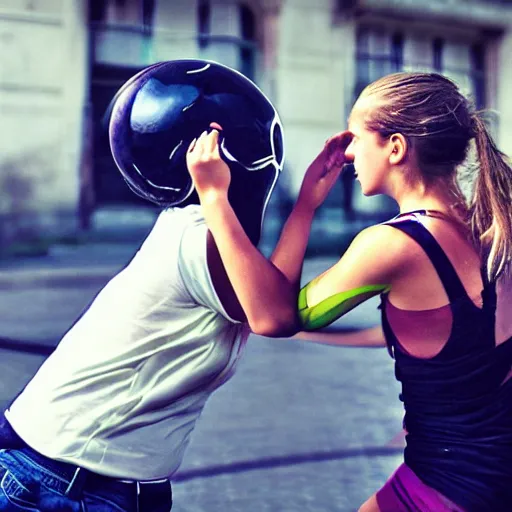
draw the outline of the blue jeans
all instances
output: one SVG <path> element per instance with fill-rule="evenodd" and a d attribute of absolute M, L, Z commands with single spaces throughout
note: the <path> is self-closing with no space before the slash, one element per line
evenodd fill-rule
<path fill-rule="evenodd" d="M 28 448 L 12 450 L 0 450 L 0 511 L 12 512 L 19 511 L 48 512 L 170 512 L 172 505 L 172 492 L 170 482 L 150 483 L 123 482 L 91 473 L 84 470 L 78 470 L 73 466 L 48 459 Z"/>

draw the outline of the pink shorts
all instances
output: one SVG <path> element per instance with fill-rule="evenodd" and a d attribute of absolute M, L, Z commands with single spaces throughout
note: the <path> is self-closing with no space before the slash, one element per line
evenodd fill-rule
<path fill-rule="evenodd" d="M 464 512 L 464 510 L 446 498 L 440 493 L 423 483 L 407 465 L 402 464 L 376 494 L 377 502 L 381 512 Z"/>

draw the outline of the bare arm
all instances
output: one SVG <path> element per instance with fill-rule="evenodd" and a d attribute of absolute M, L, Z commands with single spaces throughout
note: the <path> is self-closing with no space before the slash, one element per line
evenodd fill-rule
<path fill-rule="evenodd" d="M 307 247 L 314 215 L 314 210 L 310 208 L 302 208 L 299 201 L 292 211 L 284 226 L 278 242 L 270 258 L 270 260 L 286 277 L 290 283 L 294 286 L 295 294 L 298 293 L 304 257 Z"/>
<path fill-rule="evenodd" d="M 335 265 L 313 280 L 307 288 L 307 301 L 309 306 L 314 306 L 329 297 L 341 291 L 353 290 L 368 285 L 380 285 L 386 289 L 390 289 L 395 281 L 408 267 L 406 246 L 407 236 L 392 227 L 383 225 L 377 225 L 365 229 L 358 234 L 342 257 Z"/>
<path fill-rule="evenodd" d="M 349 132 L 342 132 L 329 139 L 324 148 L 310 165 L 306 172 L 296 204 L 284 227 L 277 245 L 270 259 L 287 277 L 298 289 L 301 275 L 303 262 L 309 238 L 314 213 L 324 200 L 338 178 L 345 161 L 344 152 L 352 137 Z"/>
<path fill-rule="evenodd" d="M 247 237 L 228 201 L 227 196 L 214 194 L 202 200 L 203 212 L 221 258 L 228 278 L 234 290 L 252 331 L 258 334 L 286 336 L 295 333 L 298 328 L 296 301 L 297 293 L 296 288 L 279 269 L 263 256 Z"/>
<path fill-rule="evenodd" d="M 351 332 L 335 331 L 314 331 L 306 332 L 302 331 L 291 337 L 294 339 L 338 346 L 359 347 L 372 347 L 370 348 L 386 347 L 386 343 L 383 331 L 381 326 L 377 326 L 370 328 Z"/>
<path fill-rule="evenodd" d="M 239 222 L 228 200 L 227 192 L 230 179 L 229 169 L 220 157 L 218 149 L 218 133 L 215 129 L 209 135 L 203 134 L 187 153 L 187 163 L 202 205 L 203 212 L 229 280 L 253 332 L 271 336 L 281 336 L 293 334 L 299 329 L 297 306 L 298 282 L 314 211 L 321 203 L 339 175 L 340 167 L 330 153 L 324 150 L 308 169 L 298 201 L 284 229 L 276 250 L 269 261 L 253 246 Z"/>
<path fill-rule="evenodd" d="M 209 230 L 207 236 L 207 263 L 213 286 L 217 294 L 222 305 L 230 317 L 241 322 L 246 322 L 247 318 L 244 311 L 239 302 L 232 285 L 227 275 L 225 268 L 212 234 Z"/>

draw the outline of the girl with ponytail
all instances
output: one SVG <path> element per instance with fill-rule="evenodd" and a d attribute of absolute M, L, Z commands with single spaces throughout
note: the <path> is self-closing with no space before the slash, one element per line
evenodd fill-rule
<path fill-rule="evenodd" d="M 267 261 L 244 236 L 226 200 L 230 172 L 217 156 L 216 134 L 204 135 L 189 152 L 188 166 L 203 206 L 203 211 L 238 300 L 254 333 L 277 337 L 294 334 L 303 339 L 341 345 L 386 346 L 395 361 L 395 377 L 401 382 L 406 440 L 404 462 L 383 487 L 358 509 L 362 512 L 503 512 L 512 510 L 512 171 L 509 160 L 497 147 L 481 117 L 452 81 L 436 73 L 397 73 L 377 80 L 363 91 L 352 109 L 347 130 L 331 138 L 306 172 L 298 198 L 271 259 Z M 401 212 L 388 222 L 365 229 L 358 235 L 338 262 L 299 291 L 301 267 L 314 213 L 338 177 L 342 164 L 351 162 L 364 195 L 386 194 L 396 201 Z M 382 329 L 346 336 L 316 331 L 375 294 L 381 294 Z M 479 160 L 470 197 L 464 194 L 456 176 L 473 148 Z"/>
<path fill-rule="evenodd" d="M 512 509 L 512 292 L 512 169 L 507 156 L 498 149 L 482 117 L 451 81 L 441 75 L 424 73 L 402 73 L 385 77 L 367 87 L 355 105 L 351 120 L 355 136 L 346 154 L 355 164 L 365 194 L 388 193 L 398 201 L 401 213 L 379 229 L 393 229 L 390 237 L 402 236 L 402 267 L 391 281 L 389 291 L 382 295 L 382 326 L 386 344 L 395 361 L 397 378 L 401 381 L 405 415 L 406 444 L 404 462 L 385 485 L 361 507 L 360 512 L 455 511 L 504 511 Z M 372 138 L 376 147 L 387 148 L 397 167 L 387 165 L 380 181 L 366 161 Z M 473 187 L 468 198 L 463 195 L 457 177 L 459 167 L 466 162 L 472 145 L 477 157 Z"/>

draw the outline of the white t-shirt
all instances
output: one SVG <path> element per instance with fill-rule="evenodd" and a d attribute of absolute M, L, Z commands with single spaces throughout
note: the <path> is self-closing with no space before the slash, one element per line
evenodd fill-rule
<path fill-rule="evenodd" d="M 44 455 L 54 459 L 69 462 L 101 474 L 124 479 L 147 480 L 168 477 L 179 467 L 192 431 L 209 395 L 231 376 L 249 333 L 247 325 L 236 322 L 227 315 L 213 287 L 206 260 L 206 226 L 198 205 L 163 211 L 148 237 L 131 262 L 105 286 L 85 313 L 66 334 L 58 346 L 5 414 L 14 429 L 27 444 Z"/>

